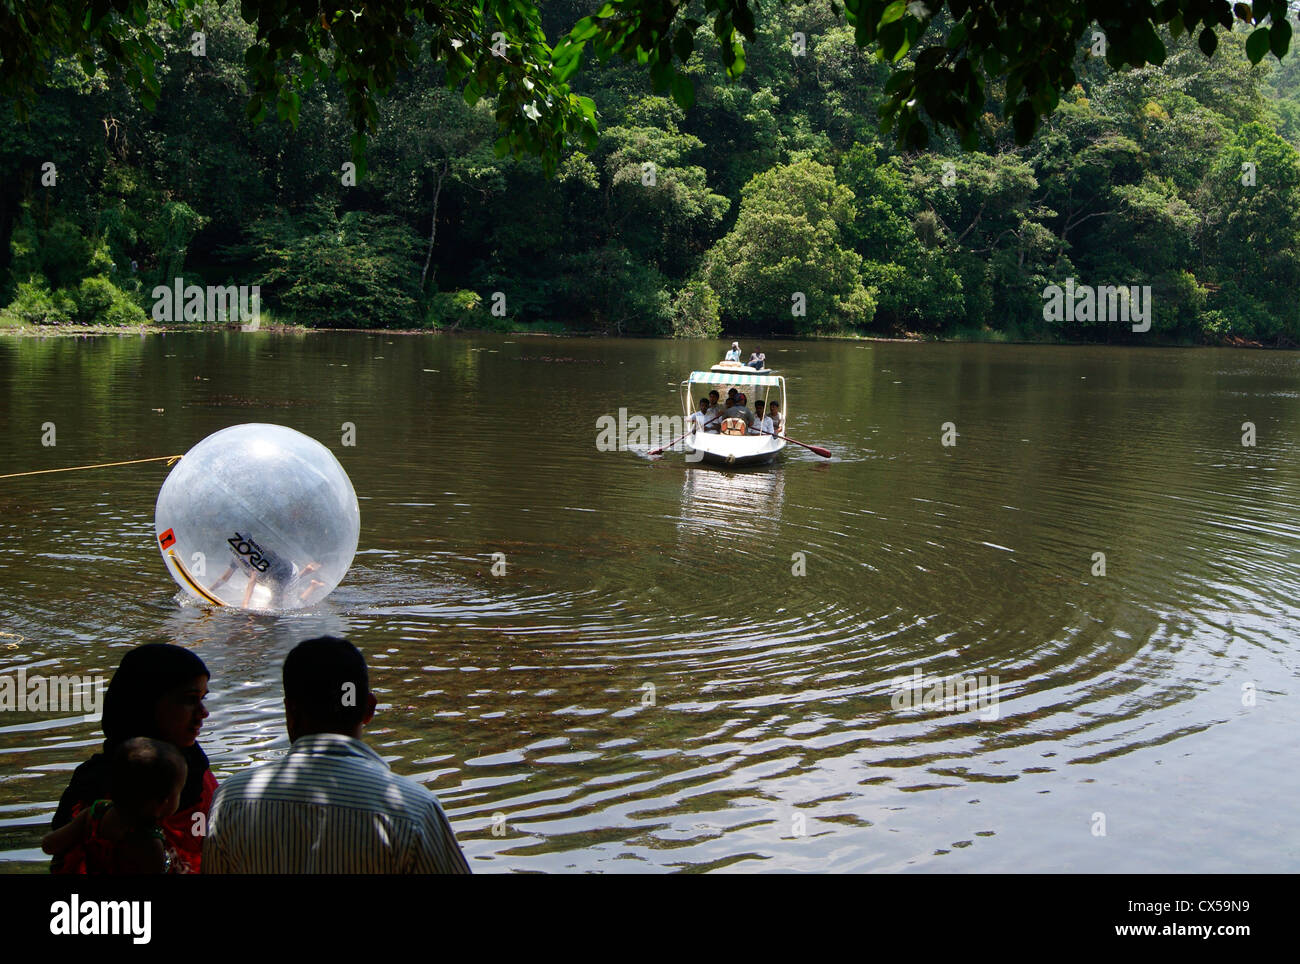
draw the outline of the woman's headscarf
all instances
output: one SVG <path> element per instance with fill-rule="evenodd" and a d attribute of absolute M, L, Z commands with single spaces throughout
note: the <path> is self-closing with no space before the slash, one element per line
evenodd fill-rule
<path fill-rule="evenodd" d="M 105 737 L 102 752 L 77 768 L 61 800 L 51 825 L 56 829 L 71 820 L 73 807 L 78 803 L 87 804 L 108 794 L 109 763 L 115 750 L 126 740 L 140 736 L 158 738 L 156 712 L 158 701 L 170 690 L 199 676 L 211 677 L 207 667 L 197 655 L 185 648 L 165 643 L 151 643 L 134 648 L 124 655 L 105 693 L 102 727 Z M 196 742 L 188 748 L 178 748 L 188 763 L 188 778 L 181 795 L 180 810 L 192 807 L 202 796 L 204 775 L 208 768 L 208 759 Z"/>

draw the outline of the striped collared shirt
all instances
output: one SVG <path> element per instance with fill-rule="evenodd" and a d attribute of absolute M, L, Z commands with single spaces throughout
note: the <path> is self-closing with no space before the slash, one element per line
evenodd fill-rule
<path fill-rule="evenodd" d="M 469 873 L 469 867 L 437 798 L 418 782 L 392 773 L 379 755 L 361 741 L 340 734 L 320 733 L 298 737 L 285 757 L 236 774 L 218 786 L 208 817 L 202 864 L 203 873 Z"/>

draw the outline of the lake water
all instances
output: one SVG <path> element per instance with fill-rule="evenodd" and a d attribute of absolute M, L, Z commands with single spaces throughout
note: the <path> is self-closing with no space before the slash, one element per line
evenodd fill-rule
<path fill-rule="evenodd" d="M 363 512 L 359 553 L 344 584 L 315 610 L 275 617 L 183 605 L 153 542 L 153 506 L 167 469 L 160 463 L 0 481 L 0 673 L 110 674 L 127 647 L 154 640 L 194 647 L 214 673 L 203 740 L 218 779 L 285 751 L 279 664 L 296 641 L 325 632 L 348 634 L 367 654 L 381 709 L 366 736 L 398 772 L 418 778 L 440 796 L 475 871 L 1294 871 L 1300 862 L 1292 803 L 1300 792 L 1300 354 L 1250 351 L 833 342 L 764 344 L 771 365 L 789 378 L 791 435 L 834 451 L 830 463 L 792 445 L 773 467 L 734 472 L 596 449 L 597 418 L 608 413 L 680 414 L 678 381 L 721 357 L 719 344 L 630 339 L 236 333 L 0 340 L 0 474 L 181 453 L 210 433 L 237 422 L 277 421 L 325 441 L 350 474 Z M 103 739 L 95 723 L 51 714 L 0 713 L 0 870 L 42 870 L 39 840 L 70 772 Z M 952 677 L 982 686 L 983 705 L 903 706 L 900 696 Z M 51 421 L 58 445 L 41 445 Z"/>

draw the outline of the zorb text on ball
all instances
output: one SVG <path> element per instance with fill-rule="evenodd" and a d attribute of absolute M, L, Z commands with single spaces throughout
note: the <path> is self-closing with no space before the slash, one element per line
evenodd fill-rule
<path fill-rule="evenodd" d="M 348 476 L 333 454 L 321 443 L 293 429 L 273 424 L 254 423 L 228 427 L 204 439 L 185 454 L 166 479 L 158 496 L 155 521 L 158 544 L 170 574 L 183 589 L 205 603 L 256 610 L 288 610 L 314 605 L 333 591 L 348 571 L 359 541 L 359 504 Z"/>

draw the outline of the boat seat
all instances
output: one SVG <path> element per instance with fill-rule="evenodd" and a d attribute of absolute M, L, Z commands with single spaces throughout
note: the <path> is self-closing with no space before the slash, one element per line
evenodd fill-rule
<path fill-rule="evenodd" d="M 737 417 L 731 417 L 722 421 L 720 428 L 721 434 L 732 436 L 743 436 L 747 434 L 747 426 L 744 419 Z"/>

